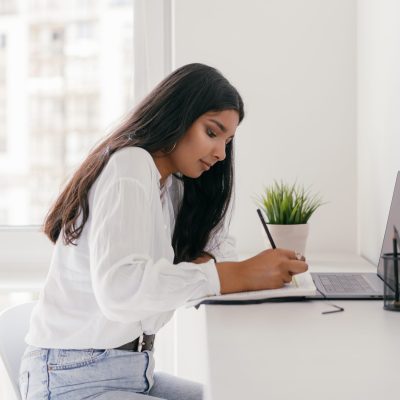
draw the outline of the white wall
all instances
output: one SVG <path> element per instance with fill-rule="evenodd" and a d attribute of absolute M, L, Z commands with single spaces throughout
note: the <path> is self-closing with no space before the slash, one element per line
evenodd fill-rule
<path fill-rule="evenodd" d="M 239 250 L 246 253 L 261 250 L 264 246 L 252 196 L 260 192 L 265 184 L 270 184 L 274 179 L 295 180 L 318 191 L 328 203 L 311 218 L 311 230 L 308 246 L 308 253 L 335 252 L 356 252 L 356 6 L 355 0 L 256 0 L 242 1 L 220 0 L 175 0 L 175 67 L 192 62 L 203 62 L 219 68 L 240 91 L 244 99 L 247 115 L 237 134 L 236 144 L 237 188 L 237 199 L 232 231 L 238 241 Z"/>
<path fill-rule="evenodd" d="M 360 0 L 358 4 L 358 134 L 359 152 L 358 156 L 359 166 L 358 180 L 359 184 L 358 196 L 359 210 L 359 238 L 361 254 L 375 263 L 379 256 L 396 175 L 400 167 L 400 35 L 399 17 L 400 13 L 400 2 L 396 0 Z"/>

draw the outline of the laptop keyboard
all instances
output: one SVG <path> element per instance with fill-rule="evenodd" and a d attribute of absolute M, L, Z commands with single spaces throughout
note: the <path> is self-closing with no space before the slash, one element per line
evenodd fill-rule
<path fill-rule="evenodd" d="M 326 293 L 332 293 L 336 292 L 343 293 L 362 293 L 369 292 L 374 290 L 364 277 L 358 274 L 335 275 L 335 274 L 324 275 L 320 274 L 319 277 L 322 284 L 324 288 Z"/>

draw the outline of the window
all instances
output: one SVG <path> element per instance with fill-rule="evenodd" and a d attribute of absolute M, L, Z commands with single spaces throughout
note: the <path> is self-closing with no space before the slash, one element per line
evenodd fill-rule
<path fill-rule="evenodd" d="M 0 225 L 38 225 L 42 223 L 45 212 L 62 184 L 96 141 L 105 135 L 110 125 L 131 108 L 134 97 L 133 88 L 133 2 L 86 2 L 83 12 L 79 2 L 66 2 L 62 0 L 42 1 L 33 0 L 19 3 L 26 5 L 15 10 L 14 14 L 0 14 L 0 26 L 5 27 L 0 36 L 0 87 L 5 95 L 0 98 L 0 185 L 2 189 L 0 204 Z"/>
<path fill-rule="evenodd" d="M 125 113 L 171 70 L 171 29 L 172 0 L 105 0 L 101 2 L 93 0 L 19 0 L 0 0 L 0 251 L 0 270 L 8 263 L 49 262 L 50 245 L 39 231 L 47 211 L 63 185 L 96 142 L 112 131 Z M 15 251 L 22 245 L 23 251 Z"/>

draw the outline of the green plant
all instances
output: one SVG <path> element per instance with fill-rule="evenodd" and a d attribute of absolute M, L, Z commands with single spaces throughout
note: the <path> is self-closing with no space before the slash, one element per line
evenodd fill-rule
<path fill-rule="evenodd" d="M 307 223 L 312 214 L 322 205 L 324 204 L 318 196 L 310 194 L 309 190 L 305 190 L 304 187 L 294 184 L 290 185 L 274 181 L 274 184 L 268 187 L 265 187 L 264 192 L 256 201 L 264 211 L 268 219 L 268 223 L 273 224 L 303 224 Z"/>

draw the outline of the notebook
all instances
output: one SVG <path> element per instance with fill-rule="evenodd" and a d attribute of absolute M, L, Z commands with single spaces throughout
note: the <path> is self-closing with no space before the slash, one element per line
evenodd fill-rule
<path fill-rule="evenodd" d="M 279 289 L 274 289 L 233 293 L 199 298 L 191 301 L 185 304 L 186 307 L 197 306 L 201 304 L 222 304 L 226 305 L 249 304 L 255 304 L 273 301 L 274 302 L 304 300 L 308 296 L 316 296 L 318 293 L 310 273 L 308 272 L 307 272 L 293 276 L 292 282 Z"/>

